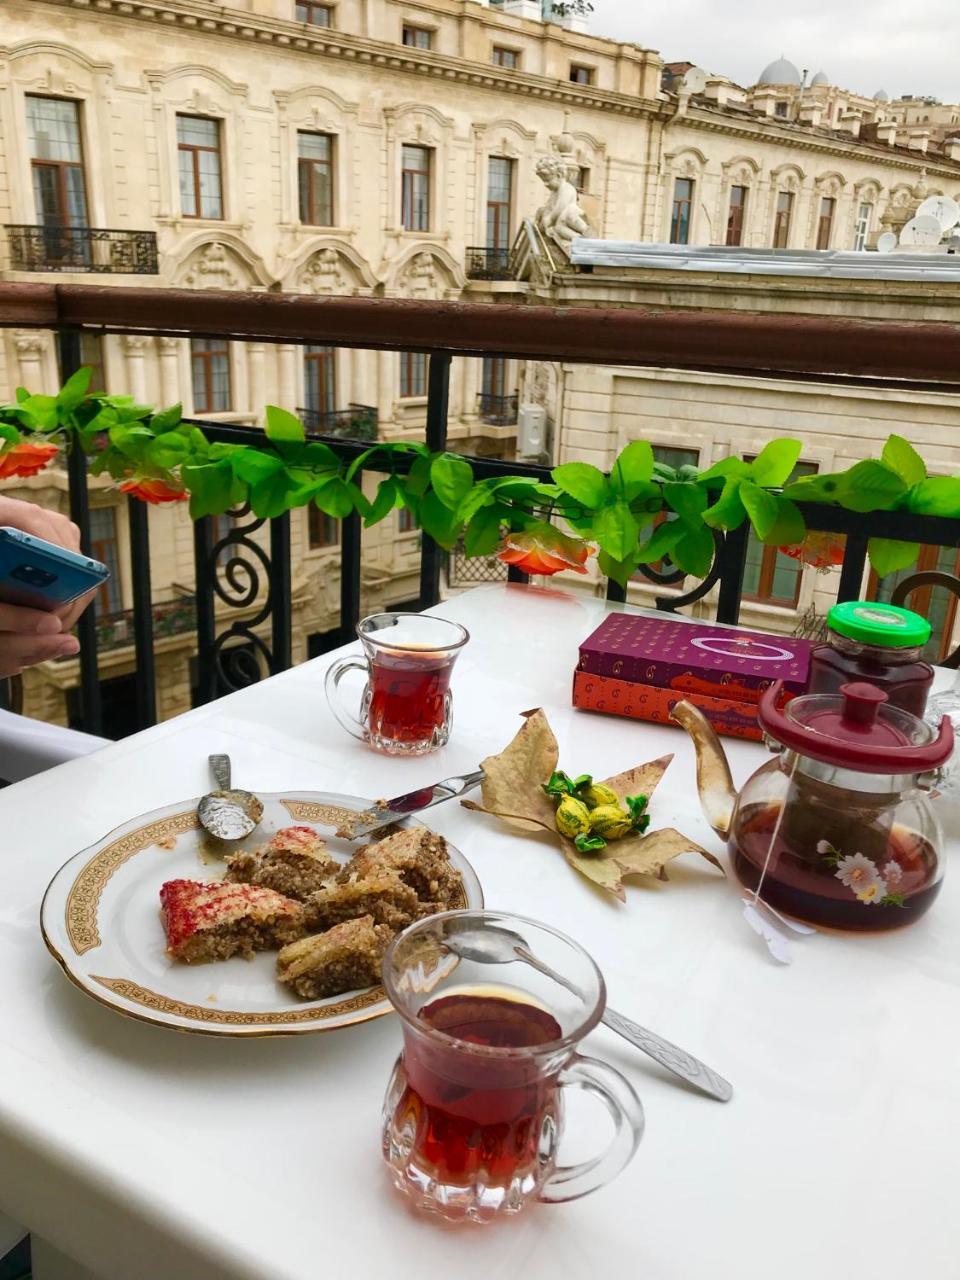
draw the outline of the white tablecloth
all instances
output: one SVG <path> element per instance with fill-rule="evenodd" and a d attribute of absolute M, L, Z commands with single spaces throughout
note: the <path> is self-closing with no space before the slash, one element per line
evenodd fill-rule
<path fill-rule="evenodd" d="M 378 1118 L 382 1093 L 400 1038 L 393 1017 L 328 1035 L 243 1042 L 184 1035 L 126 1020 L 75 991 L 45 951 L 36 922 L 43 889 L 61 862 L 130 816 L 203 791 L 208 752 L 229 751 L 238 784 L 269 790 L 312 788 L 381 797 L 470 769 L 513 736 L 521 710 L 544 705 L 560 742 L 562 767 L 604 775 L 672 750 L 677 756 L 654 798 L 654 825 L 675 825 L 720 853 L 698 810 L 689 743 L 679 730 L 575 712 L 569 702 L 577 648 L 607 608 L 601 601 L 517 587 L 488 587 L 449 601 L 438 612 L 465 623 L 474 636 L 454 672 L 454 739 L 440 754 L 413 761 L 376 756 L 338 730 L 324 703 L 322 680 L 329 656 L 0 793 L 0 992 L 0 1208 L 108 1280 L 311 1280 L 318 1276 L 592 1277 L 599 1274 L 659 1280 L 808 1280 L 946 1280 L 960 1276 L 956 1215 L 960 1124 L 960 869 L 954 867 L 931 914 L 905 933 L 869 938 L 820 935 L 798 941 L 792 968 L 777 968 L 742 921 L 736 885 L 692 855 L 671 863 L 669 884 L 632 882 L 623 906 L 585 885 L 549 845 L 515 836 L 452 803 L 435 810 L 430 822 L 463 850 L 481 877 L 489 905 L 543 918 L 575 936 L 596 956 L 608 979 L 610 1004 L 697 1054 L 734 1083 L 736 1097 L 726 1107 L 691 1092 L 604 1028 L 585 1047 L 628 1073 L 647 1107 L 647 1133 L 635 1161 L 612 1186 L 571 1206 L 539 1206 L 510 1224 L 452 1229 L 415 1216 L 390 1188 L 378 1160 Z M 733 776 L 741 782 L 764 756 L 758 746 L 732 743 Z M 585 1153 L 596 1113 L 577 1110 L 571 1121 L 572 1155 Z"/>

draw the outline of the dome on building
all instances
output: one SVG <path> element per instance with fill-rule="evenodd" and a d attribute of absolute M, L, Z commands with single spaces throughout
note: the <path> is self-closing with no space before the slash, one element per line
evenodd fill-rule
<path fill-rule="evenodd" d="M 875 93 L 874 100 L 880 102 L 890 102 L 889 94 L 883 89 L 881 89 Z"/>
<path fill-rule="evenodd" d="M 825 72 L 821 69 L 815 74 L 810 83 L 811 87 L 818 86 L 826 86 L 830 83 Z"/>
<path fill-rule="evenodd" d="M 801 83 L 801 75 L 795 64 L 782 57 L 768 64 L 761 74 L 757 83 L 763 85 L 790 85 L 799 87 Z"/>

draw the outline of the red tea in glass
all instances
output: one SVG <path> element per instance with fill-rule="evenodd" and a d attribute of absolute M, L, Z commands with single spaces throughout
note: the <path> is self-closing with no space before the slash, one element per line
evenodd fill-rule
<path fill-rule="evenodd" d="M 449 1218 L 485 1221 L 521 1210 L 528 1202 L 572 1200 L 605 1184 L 631 1160 L 643 1130 L 642 1108 L 630 1084 L 609 1065 L 579 1056 L 575 1048 L 601 1018 L 605 999 L 602 979 L 591 958 L 566 936 L 533 921 L 492 912 L 458 911 L 432 916 L 409 927 L 391 945 L 383 961 L 385 990 L 402 1019 L 404 1047 L 389 1084 L 383 1112 L 381 1147 L 395 1185 L 424 1209 Z M 607 1153 L 570 1168 L 558 1164 L 565 1091 L 573 1086 L 600 1096 L 614 1119 L 615 1135 Z M 566 987 L 524 961 L 486 961 L 482 944 L 470 959 L 450 949 L 454 933 L 464 942 L 466 929 L 475 944 L 484 930 L 500 926 L 519 933 L 529 951 L 570 984 Z"/>
<path fill-rule="evenodd" d="M 387 754 L 426 754 L 448 742 L 452 719 L 452 700 L 449 686 L 454 663 L 469 637 L 464 627 L 429 615 L 389 613 L 374 615 L 361 621 L 356 630 L 365 650 L 365 658 L 340 660 L 332 665 L 326 676 L 327 696 L 335 716 L 344 728 L 376 749 Z M 352 670 L 364 670 L 369 677 L 357 719 L 341 705 L 337 690 L 343 675 Z"/>

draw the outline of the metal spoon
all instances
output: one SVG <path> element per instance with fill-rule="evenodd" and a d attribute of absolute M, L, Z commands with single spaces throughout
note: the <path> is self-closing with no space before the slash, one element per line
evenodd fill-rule
<path fill-rule="evenodd" d="M 607 1007 L 602 1017 L 604 1023 L 666 1068 L 705 1094 L 723 1102 L 731 1100 L 733 1090 L 729 1082 L 688 1053 Z M 525 962 L 578 996 L 582 994 L 574 985 L 531 953 L 522 936 L 512 930 L 497 925 L 481 928 L 466 928 L 458 932 L 445 934 L 444 944 L 450 951 L 464 959 L 490 963 Z"/>
<path fill-rule="evenodd" d="M 261 820 L 263 813 L 263 804 L 255 795 L 248 791 L 231 788 L 231 765 L 229 756 L 222 754 L 208 756 L 209 763 L 219 789 L 204 795 L 198 805 L 197 816 L 202 827 L 216 839 L 227 842 L 238 841 L 251 833 Z"/>

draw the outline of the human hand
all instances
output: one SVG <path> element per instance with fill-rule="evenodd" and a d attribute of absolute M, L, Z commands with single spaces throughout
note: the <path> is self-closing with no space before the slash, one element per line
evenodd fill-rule
<path fill-rule="evenodd" d="M 68 634 L 82 613 L 95 597 L 96 591 L 91 590 L 76 600 L 50 612 L 9 604 L 0 604 L 0 679 L 19 674 L 23 668 L 48 660 L 75 655 L 80 650 L 77 640 Z M 66 517 L 28 502 L 0 495 L 0 526 L 13 527 L 71 551 L 80 551 L 80 535 L 78 527 Z"/>
<path fill-rule="evenodd" d="M 45 509 L 32 503 L 0 495 L 0 526 L 12 527 L 74 552 L 80 552 L 80 532 L 77 526 L 65 516 Z"/>
<path fill-rule="evenodd" d="M 79 652 L 79 644 L 75 637 L 68 634 L 70 624 L 57 613 L 46 612 L 25 607 L 0 603 L 0 679 L 19 674 L 23 668 L 48 660 L 75 655 Z M 78 602 L 67 607 L 73 609 Z"/>

